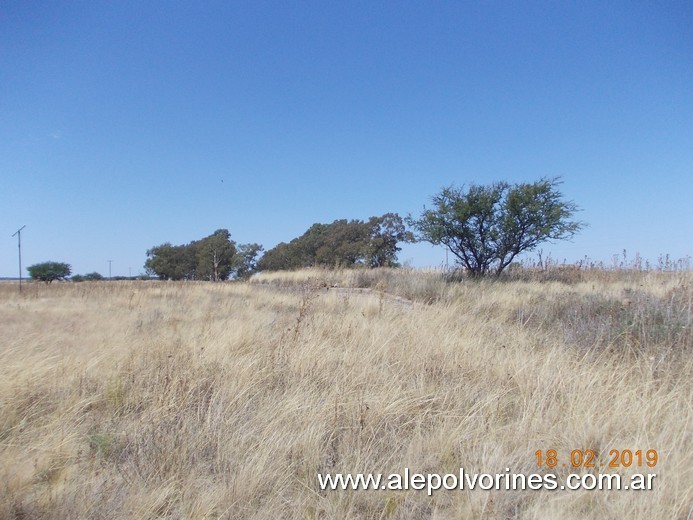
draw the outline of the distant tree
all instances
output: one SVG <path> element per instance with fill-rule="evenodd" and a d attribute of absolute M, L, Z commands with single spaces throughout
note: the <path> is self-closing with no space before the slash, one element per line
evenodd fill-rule
<path fill-rule="evenodd" d="M 367 260 L 370 267 L 397 267 L 397 253 L 402 249 L 397 246 L 401 242 L 410 243 L 416 241 L 413 233 L 407 230 L 403 219 L 397 213 L 388 213 L 380 217 L 371 217 L 368 223 L 370 230 L 370 240 L 368 248 Z"/>
<path fill-rule="evenodd" d="M 27 269 L 32 279 L 42 281 L 48 284 L 53 282 L 55 280 L 63 280 L 69 277 L 71 273 L 71 267 L 69 264 L 49 261 L 29 266 Z"/>
<path fill-rule="evenodd" d="M 227 280 L 233 272 L 237 263 L 235 242 L 231 240 L 229 231 L 225 229 L 219 229 L 211 235 L 200 240 L 190 242 L 189 244 L 176 246 L 168 243 L 153 247 L 147 251 L 147 259 L 145 263 L 145 271 L 151 276 L 156 276 L 160 279 L 167 280 L 207 280 L 216 281 Z"/>
<path fill-rule="evenodd" d="M 164 280 L 171 280 L 194 279 L 194 275 L 196 263 L 190 252 L 186 251 L 186 246 L 175 246 L 170 243 L 165 243 L 161 245 L 153 247 L 147 251 L 147 259 L 145 263 L 145 270 L 152 275 L 154 275 Z"/>
<path fill-rule="evenodd" d="M 262 251 L 263 247 L 259 244 L 253 243 L 251 244 L 240 244 L 237 248 L 234 263 L 236 277 L 240 279 L 246 279 L 253 275 L 257 270 L 258 256 Z"/>
<path fill-rule="evenodd" d="M 91 272 L 93 273 L 88 273 L 84 275 L 74 275 L 70 278 L 72 282 L 93 281 L 97 281 L 104 280 L 104 277 L 100 273 L 96 272 Z"/>
<path fill-rule="evenodd" d="M 314 266 L 337 267 L 350 267 L 363 266 L 368 267 L 397 266 L 396 256 L 399 249 L 398 242 L 413 241 L 413 234 L 407 231 L 401 217 L 393 212 L 379 217 L 372 217 L 366 222 L 359 220 L 336 220 L 330 224 L 315 223 L 301 236 L 288 243 L 281 243 L 264 254 L 258 263 L 258 270 L 283 270 Z"/>
<path fill-rule="evenodd" d="M 296 253 L 295 248 L 289 244 L 283 242 L 264 253 L 257 263 L 257 271 L 272 271 L 296 269 L 301 267 L 300 259 Z"/>
<path fill-rule="evenodd" d="M 489 273 L 499 275 L 520 253 L 532 250 L 543 241 L 571 239 L 585 224 L 571 219 L 578 207 L 572 202 L 564 201 L 558 187 L 560 183 L 558 178 L 549 179 L 543 178 L 536 182 L 511 185 L 501 181 L 487 186 L 471 184 L 468 189 L 449 187 L 444 189 L 432 198 L 434 208 L 425 210 L 419 219 L 408 218 L 408 222 L 418 233 L 419 240 L 445 245 L 472 276 L 483 276 Z"/>
<path fill-rule="evenodd" d="M 219 229 L 209 236 L 195 243 L 197 262 L 197 275 L 198 279 L 208 279 L 212 281 L 216 281 L 227 280 L 232 272 L 234 257 L 236 253 L 235 242 L 231 240 L 229 231 L 225 229 Z"/>
<path fill-rule="evenodd" d="M 309 265 L 318 265 L 326 267 L 352 267 L 358 265 L 365 265 L 366 257 L 370 238 L 368 225 L 359 220 L 351 220 L 341 219 L 327 225 L 320 225 L 322 230 L 320 234 L 314 237 L 315 241 L 312 248 L 306 251 Z"/>

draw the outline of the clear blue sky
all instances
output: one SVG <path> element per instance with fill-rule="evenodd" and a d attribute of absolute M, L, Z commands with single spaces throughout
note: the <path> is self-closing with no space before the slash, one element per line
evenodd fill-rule
<path fill-rule="evenodd" d="M 399 212 L 417 214 L 439 189 L 450 184 L 533 181 L 543 176 L 563 176 L 563 194 L 584 209 L 578 217 L 591 225 L 571 242 L 543 246 L 555 259 L 573 261 L 585 257 L 608 262 L 623 250 L 652 259 L 667 252 L 677 259 L 693 253 L 693 2 L 677 2 L 388 2 L 136 1 L 42 2 L 6 0 L 0 4 L 0 237 L 0 276 L 17 276 L 17 242 L 11 236 L 22 224 L 24 266 L 47 260 L 70 262 L 75 273 L 107 272 L 110 258 L 115 276 L 140 273 L 149 247 L 166 242 L 185 243 L 226 227 L 238 243 L 259 242 L 267 248 L 300 235 L 313 223 Z M 440 264 L 446 256 L 441 248 L 407 246 L 399 258 L 419 266 Z"/>

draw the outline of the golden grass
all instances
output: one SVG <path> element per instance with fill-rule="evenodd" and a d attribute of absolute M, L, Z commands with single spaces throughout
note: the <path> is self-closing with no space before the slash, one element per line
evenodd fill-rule
<path fill-rule="evenodd" d="M 0 284 L 0 518 L 581 518 L 687 518 L 693 503 L 691 319 L 691 275 L 643 275 L 631 279 L 595 278 L 570 285 L 524 281 L 440 284 L 438 275 L 400 271 L 379 275 L 371 294 L 325 289 L 321 286 L 353 284 L 356 273 L 311 271 L 263 277 L 246 284 L 131 282 L 29 285 L 21 298 L 12 284 Z M 653 491 L 437 491 L 431 498 L 423 491 L 319 491 L 316 473 L 381 472 L 457 473 L 460 467 L 471 473 L 537 473 L 535 450 L 557 449 L 565 461 L 570 450 L 590 448 L 606 457 L 610 449 L 657 449 L 660 457 Z M 407 293 L 417 302 L 406 306 L 382 297 L 386 292 Z M 255 285 L 272 280 L 297 289 L 281 291 Z M 555 473 L 565 476 L 571 469 L 557 466 Z M 654 470 L 630 468 L 624 474 Z"/>

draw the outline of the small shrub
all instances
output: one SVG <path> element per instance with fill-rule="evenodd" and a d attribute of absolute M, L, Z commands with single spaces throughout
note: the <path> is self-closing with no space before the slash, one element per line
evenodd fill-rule
<path fill-rule="evenodd" d="M 113 436 L 109 434 L 99 433 L 90 434 L 88 440 L 91 451 L 98 457 L 107 458 L 111 453 L 113 442 Z"/>

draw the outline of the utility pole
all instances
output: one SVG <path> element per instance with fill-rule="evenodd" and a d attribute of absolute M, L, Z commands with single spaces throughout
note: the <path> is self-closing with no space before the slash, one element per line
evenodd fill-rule
<path fill-rule="evenodd" d="M 21 231 L 27 226 L 24 225 L 14 233 L 11 237 L 18 236 L 18 243 L 19 265 L 19 289 L 20 295 L 22 290 L 22 272 L 21 249 Z"/>
<path fill-rule="evenodd" d="M 107 260 L 109 264 L 109 280 L 113 279 L 112 278 L 111 273 L 112 260 Z"/>

